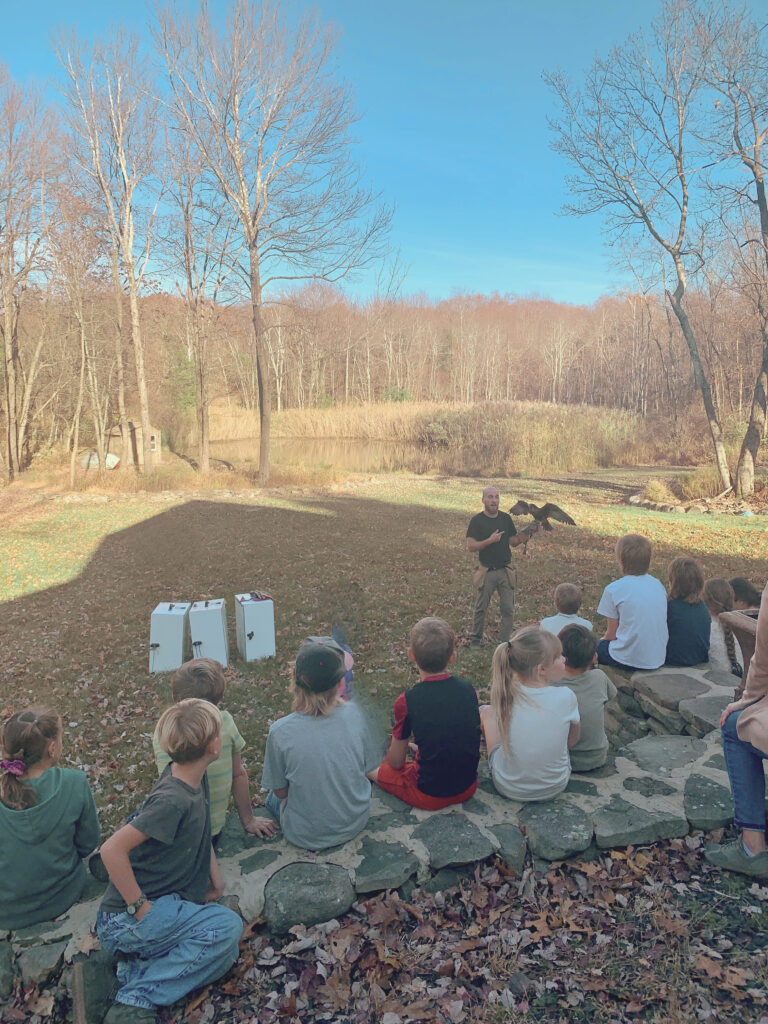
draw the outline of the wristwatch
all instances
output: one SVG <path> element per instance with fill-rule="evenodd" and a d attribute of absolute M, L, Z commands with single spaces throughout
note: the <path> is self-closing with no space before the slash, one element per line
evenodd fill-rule
<path fill-rule="evenodd" d="M 147 900 L 147 898 L 142 892 L 134 902 L 126 905 L 126 913 L 132 916 L 134 916 Z"/>

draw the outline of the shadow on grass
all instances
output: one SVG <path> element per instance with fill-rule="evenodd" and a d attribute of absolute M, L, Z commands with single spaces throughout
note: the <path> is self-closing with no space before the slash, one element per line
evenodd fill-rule
<path fill-rule="evenodd" d="M 307 634 L 329 633 L 334 620 L 345 622 L 356 659 L 356 688 L 383 729 L 395 696 L 414 679 L 405 657 L 409 626 L 428 613 L 446 618 L 461 636 L 469 627 L 473 598 L 470 575 L 473 559 L 463 548 L 468 514 L 351 496 L 293 499 L 288 509 L 205 499 L 188 501 L 105 537 L 81 573 L 66 583 L 0 605 L 0 644 L 5 653 L 0 671 L 5 712 L 36 702 L 53 705 L 65 718 L 66 750 L 74 763 L 91 765 L 99 805 L 111 807 L 110 817 L 132 807 L 153 776 L 149 738 L 156 718 L 170 700 L 168 677 L 148 674 L 149 617 L 157 602 L 226 597 L 232 661 L 224 703 L 232 712 L 248 744 L 253 791 L 270 720 L 289 709 L 288 665 Z M 623 532 L 630 510 L 621 506 L 621 518 L 607 518 L 605 535 L 594 529 L 562 528 L 531 543 L 528 554 L 513 553 L 518 572 L 518 621 L 522 624 L 550 613 L 552 587 L 565 579 L 582 579 L 586 584 L 584 612 L 592 619 L 603 585 L 614 577 L 612 526 Z M 235 647 L 233 594 L 266 589 L 275 599 L 277 658 L 249 664 L 240 661 Z M 764 560 L 706 555 L 706 574 L 760 576 L 767 571 Z M 457 669 L 480 688 L 487 687 L 492 646 L 478 653 L 461 650 Z M 664 525 L 648 532 L 655 544 L 653 571 L 665 581 L 664 568 L 681 549 Z M 642 533 L 653 521 L 638 514 L 636 529 Z M 104 504 L 104 529 L 110 529 L 109 504 Z M 487 621 L 491 631 L 497 625 L 494 605 Z M 588 505 L 576 509 L 586 517 Z"/>

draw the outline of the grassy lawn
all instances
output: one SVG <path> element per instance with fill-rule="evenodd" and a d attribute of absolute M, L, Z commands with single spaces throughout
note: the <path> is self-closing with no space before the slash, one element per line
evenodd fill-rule
<path fill-rule="evenodd" d="M 356 685 L 385 725 L 394 696 L 412 679 L 404 656 L 409 625 L 430 613 L 445 617 L 463 638 L 472 619 L 471 557 L 463 548 L 468 517 L 480 508 L 481 480 L 455 478 L 439 479 L 396 474 L 352 482 L 333 491 L 266 492 L 260 498 L 185 498 L 136 494 L 70 503 L 63 498 L 14 505 L 12 492 L 5 492 L 0 547 L 0 576 L 3 716 L 32 702 L 51 704 L 65 719 L 65 758 L 88 768 L 105 827 L 111 827 L 136 804 L 153 779 L 150 738 L 154 722 L 169 699 L 168 677 L 148 675 L 149 615 L 158 601 L 226 597 L 228 602 L 233 660 L 225 700 L 247 741 L 252 788 L 256 793 L 265 736 L 271 720 L 288 709 L 287 672 L 298 644 L 307 634 L 329 632 L 334 621 L 345 622 L 356 657 Z M 616 575 L 612 551 L 617 536 L 630 530 L 648 534 L 655 546 L 653 570 L 666 584 L 666 566 L 676 554 L 687 552 L 701 560 L 707 576 L 740 574 L 760 580 L 768 576 L 768 523 L 765 518 L 654 513 L 622 504 L 640 473 L 613 470 L 556 480 L 530 479 L 506 481 L 502 489 L 502 508 L 519 498 L 554 500 L 570 510 L 579 525 L 536 536 L 525 553 L 515 552 L 518 581 L 518 620 L 522 625 L 552 611 L 551 590 L 561 580 L 579 580 L 585 587 L 583 613 L 593 617 L 603 586 Z M 235 656 L 233 594 L 257 588 L 272 592 L 276 604 L 277 658 L 246 665 Z M 492 647 L 477 652 L 461 649 L 458 667 L 482 691 L 487 685 Z M 487 625 L 496 628 L 496 609 L 493 605 Z"/>

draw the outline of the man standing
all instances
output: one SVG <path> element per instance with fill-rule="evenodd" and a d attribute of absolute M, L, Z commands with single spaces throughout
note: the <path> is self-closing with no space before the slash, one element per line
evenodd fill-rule
<path fill-rule="evenodd" d="M 467 550 L 478 553 L 480 564 L 473 574 L 473 583 L 477 592 L 473 622 L 471 647 L 479 647 L 483 640 L 486 612 L 494 591 L 499 591 L 500 617 L 499 642 L 508 640 L 513 630 L 514 596 L 514 586 L 510 566 L 511 548 L 526 543 L 534 529 L 530 528 L 518 534 L 511 518 L 507 513 L 499 511 L 499 490 L 491 485 L 484 489 L 482 496 L 483 511 L 471 518 L 467 531 Z"/>

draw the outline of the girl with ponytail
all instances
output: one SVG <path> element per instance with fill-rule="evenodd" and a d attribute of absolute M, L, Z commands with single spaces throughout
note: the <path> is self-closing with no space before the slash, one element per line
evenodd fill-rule
<path fill-rule="evenodd" d="M 58 767 L 62 751 L 62 725 L 60 717 L 50 710 L 30 709 L 11 716 L 0 732 L 0 874 L 4 882 L 0 892 L 0 929 L 16 929 L 52 919 L 65 912 L 79 897 L 87 879 L 83 859 L 98 845 L 100 831 L 94 799 L 83 771 Z"/>
<path fill-rule="evenodd" d="M 570 777 L 569 748 L 578 741 L 580 730 L 577 700 L 572 690 L 547 686 L 566 675 L 560 642 L 553 634 L 534 626 L 518 629 L 508 641 L 497 646 L 492 663 L 491 704 L 481 708 L 481 723 L 487 746 L 489 764 L 495 788 L 504 796 L 520 801 L 537 801 L 550 799 L 565 789 Z"/>

